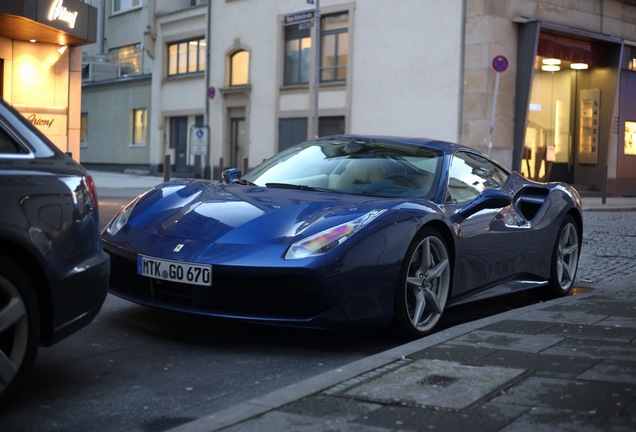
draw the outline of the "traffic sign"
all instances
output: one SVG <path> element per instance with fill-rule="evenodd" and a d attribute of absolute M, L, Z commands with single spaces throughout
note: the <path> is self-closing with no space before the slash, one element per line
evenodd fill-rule
<path fill-rule="evenodd" d="M 213 99 L 215 97 L 216 91 L 215 87 L 211 86 L 207 89 L 206 94 L 209 99 Z"/>
<path fill-rule="evenodd" d="M 492 61 L 492 65 L 493 69 L 497 72 L 502 72 L 506 71 L 509 65 L 509 61 L 508 60 L 505 56 L 501 55 L 498 55 L 494 57 Z"/>
<path fill-rule="evenodd" d="M 207 154 L 208 138 L 208 126 L 192 126 L 190 129 L 190 149 L 192 155 L 203 155 Z"/>

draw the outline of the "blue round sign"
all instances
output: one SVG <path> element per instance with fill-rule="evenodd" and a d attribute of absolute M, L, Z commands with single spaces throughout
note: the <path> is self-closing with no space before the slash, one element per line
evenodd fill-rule
<path fill-rule="evenodd" d="M 211 86 L 207 89 L 207 97 L 211 99 L 213 99 L 215 96 L 216 91 L 215 87 Z"/>
<path fill-rule="evenodd" d="M 499 55 L 494 57 L 492 61 L 492 65 L 493 69 L 497 72 L 503 72 L 508 68 L 509 64 L 508 60 L 505 56 L 501 55 Z"/>

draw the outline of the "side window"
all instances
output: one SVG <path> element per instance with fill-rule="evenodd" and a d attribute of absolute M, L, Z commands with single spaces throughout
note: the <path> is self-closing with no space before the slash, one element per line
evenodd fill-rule
<path fill-rule="evenodd" d="M 24 154 L 26 153 L 4 130 L 0 129 L 0 154 Z"/>
<path fill-rule="evenodd" d="M 485 189 L 501 189 L 506 183 L 509 177 L 508 173 L 488 160 L 480 156 L 471 153 L 463 152 L 459 152 L 452 159 L 449 178 L 447 202 L 458 203 L 462 203 L 471 201 L 481 194 Z"/>

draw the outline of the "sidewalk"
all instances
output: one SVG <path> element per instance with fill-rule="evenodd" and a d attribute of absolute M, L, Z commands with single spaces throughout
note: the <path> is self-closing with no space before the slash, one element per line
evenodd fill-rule
<path fill-rule="evenodd" d="M 299 431 L 421 431 L 440 430 L 493 431 L 566 430 L 589 431 L 636 431 L 636 279 L 633 274 L 617 286 L 537 304 L 458 326 L 350 364 L 272 393 L 172 429 L 170 432 L 230 431 L 235 432 L 274 430 Z"/>

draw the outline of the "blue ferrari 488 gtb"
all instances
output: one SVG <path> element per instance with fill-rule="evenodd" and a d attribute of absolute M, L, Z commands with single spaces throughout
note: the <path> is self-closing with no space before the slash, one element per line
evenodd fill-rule
<path fill-rule="evenodd" d="M 110 288 L 112 294 L 147 306 L 211 316 L 282 325 L 331 328 L 349 324 L 392 324 L 406 336 L 417 337 L 431 332 L 447 307 L 516 291 L 539 288 L 559 297 L 572 289 L 581 248 L 582 220 L 580 198 L 575 189 L 563 183 L 536 183 L 504 168 L 472 148 L 428 139 L 364 136 L 335 136 L 308 141 L 283 151 L 242 176 L 238 170 L 226 170 L 223 183 L 194 179 L 167 181 L 135 199 L 118 214 L 101 234 L 104 248 L 110 253 L 112 266 Z"/>

